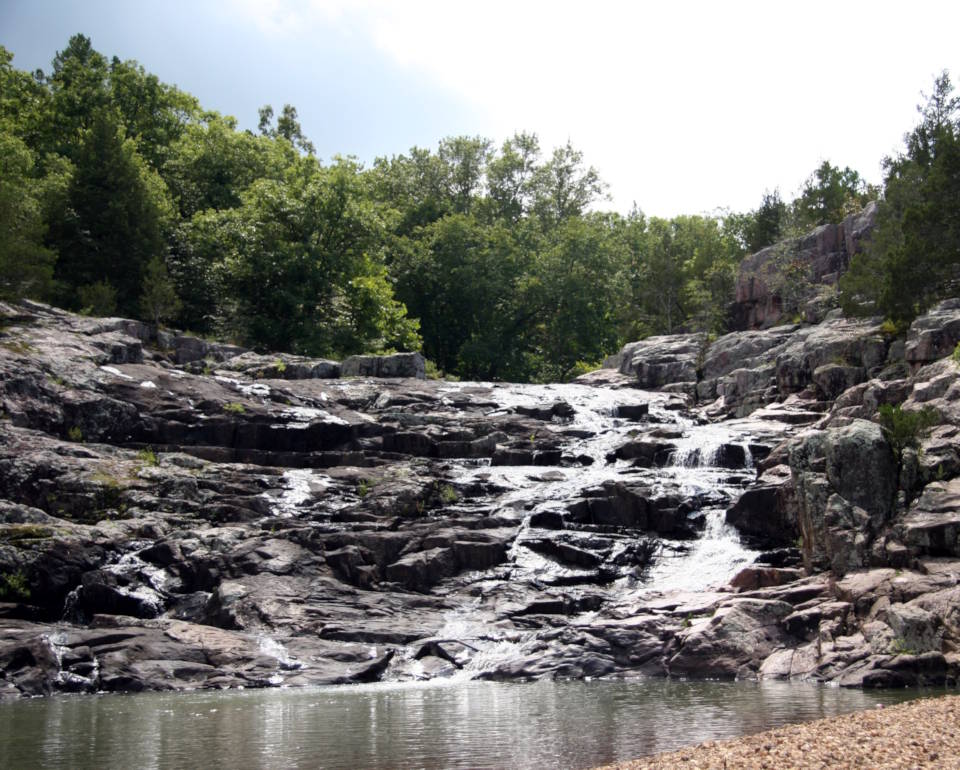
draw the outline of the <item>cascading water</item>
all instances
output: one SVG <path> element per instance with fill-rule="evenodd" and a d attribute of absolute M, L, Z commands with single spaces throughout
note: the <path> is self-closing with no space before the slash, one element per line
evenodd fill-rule
<path fill-rule="evenodd" d="M 636 391 L 615 391 L 575 385 L 495 385 L 495 398 L 505 411 L 561 400 L 573 407 L 572 417 L 555 420 L 554 429 L 573 437 L 566 454 L 582 457 L 584 465 L 569 467 L 493 466 L 462 462 L 458 465 L 462 482 L 483 481 L 507 490 L 496 499 L 498 510 L 523 512 L 517 535 L 508 552 L 507 570 L 508 584 L 567 586 L 565 596 L 585 623 L 593 616 L 591 597 L 603 596 L 607 607 L 628 607 L 639 600 L 672 591 L 700 591 L 725 584 L 740 568 L 754 560 L 756 553 L 743 545 L 735 530 L 725 523 L 725 512 L 753 475 L 749 439 L 720 426 L 699 423 L 680 415 L 666 396 Z M 655 489 L 669 489 L 687 498 L 707 501 L 699 510 L 704 519 L 700 536 L 693 540 L 658 539 L 653 566 L 638 576 L 619 578 L 602 587 L 588 582 L 589 570 L 555 560 L 530 546 L 557 535 L 532 524 L 538 513 L 561 510 L 585 490 L 627 478 L 647 482 Z M 451 612 L 434 640 L 454 640 L 466 646 L 460 650 L 462 660 L 451 664 L 444 675 L 459 679 L 483 678 L 536 651 L 538 634 L 533 630 L 504 629 L 478 608 L 466 607 Z M 624 404 L 649 404 L 649 423 L 669 429 L 675 449 L 667 466 L 638 470 L 625 461 L 611 459 L 614 452 L 636 434 L 639 423 L 616 416 Z M 397 658 L 386 676 L 394 680 L 430 678 L 436 673 L 426 671 L 411 651 Z M 479 593 L 510 593 L 501 580 L 478 580 Z M 743 459 L 736 469 L 721 461 L 732 446 Z M 638 532 L 636 543 L 649 544 L 647 537 Z M 630 541 L 617 545 L 622 550 L 630 547 Z M 452 394 L 463 386 L 449 386 Z"/>
<path fill-rule="evenodd" d="M 394 681 L 442 678 L 466 679 L 528 676 L 528 664 L 542 644 L 543 624 L 525 619 L 528 615 L 564 616 L 570 624 L 586 624 L 611 613 L 629 616 L 632 606 L 672 592 L 695 592 L 721 586 L 756 556 L 724 521 L 726 510 L 753 477 L 750 436 L 726 425 L 706 424 L 683 410 L 681 400 L 668 394 L 577 385 L 528 385 L 449 383 L 440 387 L 439 400 L 448 410 L 481 392 L 488 422 L 533 413 L 553 415 L 539 418 L 523 446 L 534 459 L 542 446 L 563 445 L 562 463 L 500 464 L 481 459 L 451 459 L 445 462 L 447 477 L 460 487 L 491 489 L 483 498 L 449 504 L 449 510 L 462 510 L 463 516 L 491 515 L 514 527 L 505 560 L 491 569 L 461 572 L 453 583 L 443 583 L 434 590 L 451 604 L 432 634 L 395 649 L 383 678 Z M 679 530 L 660 532 L 654 527 L 548 524 L 544 521 L 567 521 L 574 503 L 596 495 L 616 496 L 622 494 L 669 500 Z M 344 498 L 331 472 L 317 469 L 287 469 L 280 490 L 267 494 L 277 520 L 309 517 L 320 499 L 327 512 L 349 507 L 368 490 L 355 488 Z M 656 461 L 640 465 L 620 456 L 623 445 L 652 436 L 663 445 Z M 278 679 L 296 663 L 279 641 L 270 637 L 261 644 L 262 653 L 278 658 Z M 427 419 L 401 410 L 396 419 L 402 424 Z M 604 572 L 598 563 L 622 565 Z M 368 656 L 371 661 L 384 651 L 378 648 Z M 660 515 L 650 502 L 650 517 Z M 327 528 L 341 526 L 327 518 Z"/>
<path fill-rule="evenodd" d="M 663 476 L 678 481 L 683 491 L 690 494 L 715 492 L 728 501 L 724 506 L 704 507 L 705 523 L 701 536 L 690 546 L 683 544 L 678 552 L 672 553 L 668 543 L 661 552 L 661 557 L 650 572 L 645 586 L 648 590 L 663 591 L 677 590 L 699 591 L 725 583 L 741 568 L 754 560 L 758 553 L 743 545 L 738 533 L 725 520 L 726 508 L 740 495 L 741 485 L 753 467 L 753 460 L 748 441 L 721 426 L 688 424 L 669 465 L 661 470 Z M 737 473 L 720 465 L 721 456 L 726 447 L 740 447 L 743 453 L 743 469 Z"/>

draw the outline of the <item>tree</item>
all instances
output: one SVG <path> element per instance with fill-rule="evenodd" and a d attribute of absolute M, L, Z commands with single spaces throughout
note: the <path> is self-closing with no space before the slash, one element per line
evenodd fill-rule
<path fill-rule="evenodd" d="M 406 248 L 395 256 L 393 271 L 397 281 L 397 292 L 412 316 L 419 319 L 424 342 L 424 353 L 444 371 L 470 376 L 492 378 L 498 374 L 500 356 L 494 352 L 498 346 L 514 344 L 514 340 L 504 340 L 497 335 L 510 313 L 505 310 L 514 295 L 513 284 L 518 274 L 513 241 L 498 228 L 484 225 L 473 216 L 462 214 L 450 214 L 424 228 L 420 240 L 406 243 Z"/>
<path fill-rule="evenodd" d="M 415 322 L 408 318 L 404 307 L 395 299 L 383 265 L 384 226 L 370 202 L 358 165 L 339 158 L 335 165 L 281 181 L 265 179 L 255 182 L 243 194 L 241 207 L 196 215 L 184 234 L 196 261 L 214 274 L 210 284 L 217 302 L 218 329 L 257 349 L 291 350 L 312 355 L 337 355 L 389 348 L 412 349 L 419 345 Z"/>
<path fill-rule="evenodd" d="M 799 231 L 805 231 L 817 226 L 839 222 L 848 215 L 859 211 L 870 199 L 874 193 L 867 185 L 858 172 L 848 167 L 839 168 L 824 160 L 819 167 L 810 175 L 802 187 L 800 196 L 793 202 L 795 225 Z"/>
<path fill-rule="evenodd" d="M 410 236 L 419 228 L 436 221 L 454 210 L 447 183 L 448 169 L 439 156 L 423 148 L 413 147 L 406 156 L 400 155 L 389 158 L 376 158 L 372 174 L 373 199 L 397 211 L 398 220 L 394 230 L 398 236 Z"/>
<path fill-rule="evenodd" d="M 44 79 L 52 97 L 49 116 L 46 122 L 46 136 L 42 151 L 55 152 L 75 160 L 86 134 L 92 127 L 97 115 L 102 115 L 110 106 L 110 94 L 108 86 L 108 64 L 105 57 L 93 49 L 91 40 L 84 35 L 78 34 L 71 37 L 66 48 L 55 55 L 51 75 Z"/>
<path fill-rule="evenodd" d="M 0 298 L 13 299 L 24 297 L 45 298 L 51 284 L 55 253 L 43 244 L 46 227 L 43 217 L 42 203 L 37 194 L 38 184 L 33 175 L 34 169 L 33 155 L 22 141 L 3 130 L 0 123 Z"/>
<path fill-rule="evenodd" d="M 289 104 L 285 104 L 274 126 L 273 124 L 274 112 L 272 106 L 266 105 L 258 110 L 259 116 L 258 129 L 262 135 L 276 139 L 283 138 L 308 155 L 315 155 L 314 145 L 303 135 L 296 108 Z"/>
<path fill-rule="evenodd" d="M 0 125 L 23 142 L 32 152 L 43 151 L 43 139 L 48 132 L 48 128 L 51 118 L 51 94 L 41 78 L 16 69 L 12 64 L 14 58 L 12 53 L 0 44 Z"/>
<path fill-rule="evenodd" d="M 173 143 L 183 134 L 187 126 L 199 114 L 199 106 L 195 98 L 159 81 L 156 75 L 147 73 L 136 61 L 122 61 L 115 56 L 110 63 L 108 80 L 111 104 L 117 109 L 127 137 L 137 140 L 137 150 L 155 171 L 160 171 Z"/>
<path fill-rule="evenodd" d="M 470 213 L 474 203 L 482 189 L 487 160 L 490 153 L 491 141 L 480 137 L 461 137 L 446 138 L 439 143 L 438 158 L 444 167 L 446 195 L 451 202 L 454 211 L 460 213 Z"/>
<path fill-rule="evenodd" d="M 601 213 L 582 217 L 572 217 L 563 221 L 551 235 L 550 242 L 533 266 L 532 281 L 524 285 L 523 306 L 540 308 L 529 327 L 528 335 L 533 377 L 542 381 L 562 381 L 568 379 L 579 363 L 597 364 L 607 352 L 618 347 L 618 307 L 621 301 L 618 279 L 624 259 L 620 245 L 613 236 L 615 220 Z"/>
<path fill-rule="evenodd" d="M 555 149 L 550 160 L 536 170 L 533 181 L 534 193 L 533 211 L 548 225 L 554 225 L 566 219 L 583 214 L 589 205 L 605 194 L 606 186 L 594 167 L 583 167 L 583 153 L 574 149 L 569 141 L 563 146 Z"/>
<path fill-rule="evenodd" d="M 745 229 L 746 248 L 748 253 L 754 253 L 766 247 L 774 244 L 781 239 L 785 231 L 788 212 L 788 207 L 780 197 L 779 190 L 775 189 L 772 193 L 768 191 L 764 193 L 761 204 L 751 215 Z"/>
<path fill-rule="evenodd" d="M 299 159 L 296 150 L 288 143 L 237 131 L 235 119 L 208 112 L 202 120 L 188 125 L 182 134 L 169 147 L 161 173 L 178 206 L 183 219 L 188 220 L 198 212 L 208 209 L 226 209 L 240 206 L 242 193 L 257 179 L 282 180 L 289 169 L 297 166 Z"/>
<path fill-rule="evenodd" d="M 167 320 L 174 317 L 180 312 L 181 304 L 164 262 L 159 255 L 155 255 L 147 264 L 144 275 L 143 288 L 140 300 L 141 311 L 159 328 L 161 320 Z"/>
<path fill-rule="evenodd" d="M 954 96 L 949 76 L 945 71 L 935 79 L 933 92 L 919 108 L 921 123 L 906 137 L 904 153 L 885 160 L 885 190 L 878 210 L 876 227 L 866 252 L 857 255 L 840 283 L 841 304 L 848 313 L 881 313 L 898 323 L 907 323 L 939 299 L 955 295 L 960 288 L 960 99 Z"/>
<path fill-rule="evenodd" d="M 492 217 L 512 223 L 516 222 L 530 211 L 533 192 L 533 181 L 540 155 L 539 140 L 535 134 L 518 133 L 503 143 L 499 155 L 491 159 L 487 165 L 487 181 L 489 197 L 489 207 Z"/>
<path fill-rule="evenodd" d="M 159 177 L 138 154 L 133 140 L 125 139 L 123 129 L 112 110 L 103 110 L 95 116 L 89 129 L 85 130 L 76 155 L 76 166 L 67 191 L 64 209 L 58 213 L 51 231 L 51 243 L 60 252 L 55 275 L 63 286 L 60 299 L 69 307 L 78 307 L 77 288 L 109 280 L 117 291 L 118 308 L 126 314 L 137 315 L 144 267 L 153 257 L 162 254 L 165 248 L 165 229 L 172 213 L 165 186 Z"/>

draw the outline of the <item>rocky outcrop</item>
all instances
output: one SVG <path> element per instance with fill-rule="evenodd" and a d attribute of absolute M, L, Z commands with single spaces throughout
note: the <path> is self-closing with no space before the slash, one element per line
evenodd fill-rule
<path fill-rule="evenodd" d="M 908 364 L 915 368 L 928 364 L 952 354 L 960 342 L 960 299 L 950 299 L 942 302 L 913 321 L 908 332 L 904 353 L 904 357 Z"/>
<path fill-rule="evenodd" d="M 899 525 L 900 533 L 904 543 L 917 552 L 934 556 L 960 558 L 960 478 L 954 478 L 947 482 L 934 481 L 927 485 L 917 499 L 911 506 Z"/>
<path fill-rule="evenodd" d="M 878 424 L 857 419 L 846 427 L 811 433 L 791 448 L 790 461 L 797 501 L 799 526 L 803 540 L 804 562 L 808 569 L 830 569 L 838 575 L 870 565 L 872 549 L 891 521 L 896 500 L 897 468 L 893 454 Z"/>
<path fill-rule="evenodd" d="M 670 335 L 648 338 L 639 342 L 630 343 L 623 348 L 616 360 L 619 369 L 622 373 L 636 376 L 640 386 L 644 388 L 658 388 L 665 385 L 691 382 L 695 383 L 697 379 L 698 354 L 706 347 L 706 339 L 701 335 Z"/>
<path fill-rule="evenodd" d="M 757 670 L 773 651 L 784 646 L 788 635 L 781 621 L 794 610 L 789 603 L 775 599 L 737 598 L 722 602 L 709 619 L 692 624 L 689 629 L 680 633 L 677 638 L 681 648 L 669 661 L 670 671 L 675 674 L 703 677 L 733 678 L 739 675 L 743 677 Z"/>
<path fill-rule="evenodd" d="M 878 320 L 850 320 L 836 315 L 815 326 L 788 325 L 766 329 L 729 333 L 711 342 L 705 335 L 679 335 L 671 337 L 655 337 L 626 345 L 614 361 L 622 373 L 635 376 L 639 387 L 672 389 L 688 393 L 702 403 L 716 402 L 714 409 L 728 415 L 745 416 L 768 404 L 782 401 L 792 394 L 807 393 L 811 401 L 829 402 L 837 398 L 850 388 L 878 375 L 887 367 L 891 341 Z"/>
<path fill-rule="evenodd" d="M 343 361 L 340 372 L 343 377 L 402 377 L 423 379 L 426 377 L 425 360 L 420 353 L 397 353 L 392 355 L 376 356 L 351 356 Z"/>
<path fill-rule="evenodd" d="M 225 370 L 240 372 L 252 379 L 287 379 L 291 380 L 308 379 L 328 379 L 340 377 L 342 367 L 338 362 L 321 359 L 315 359 L 287 354 L 268 356 L 251 352 L 245 352 L 223 361 L 220 368 Z"/>
<path fill-rule="evenodd" d="M 781 286 L 786 263 L 801 264 L 807 269 L 806 281 L 815 286 L 831 286 L 846 271 L 853 256 L 862 250 L 872 231 L 876 216 L 877 204 L 872 202 L 860 213 L 848 216 L 842 223 L 820 226 L 802 238 L 773 245 L 745 258 L 741 263 L 736 284 L 736 299 L 731 311 L 732 327 L 739 329 L 752 329 L 774 326 L 783 321 Z M 808 318 L 816 322 L 821 318 Z"/>
<path fill-rule="evenodd" d="M 594 372 L 571 385 L 515 386 L 425 380 L 419 356 L 369 357 L 349 365 L 297 356 L 259 354 L 154 332 L 133 320 L 84 318 L 29 302 L 0 308 L 0 692 L 7 695 L 348 683 L 467 674 L 492 679 L 652 675 L 809 679 L 859 687 L 952 682 L 960 673 L 957 602 L 960 585 L 960 368 L 952 359 L 949 338 L 953 315 L 948 302 L 917 321 L 913 365 L 878 323 L 832 316 L 819 325 L 778 327 L 727 334 L 709 345 L 698 335 L 658 338 L 624 348 L 617 371 Z M 875 415 L 882 404 L 932 410 L 937 424 L 897 461 Z"/>

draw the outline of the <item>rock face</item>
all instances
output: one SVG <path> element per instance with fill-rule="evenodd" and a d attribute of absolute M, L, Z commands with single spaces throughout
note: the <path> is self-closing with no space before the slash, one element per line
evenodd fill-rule
<path fill-rule="evenodd" d="M 848 267 L 852 256 L 862 250 L 864 242 L 869 239 L 876 217 L 877 205 L 872 201 L 862 212 L 848 217 L 841 223 L 822 225 L 801 239 L 768 247 L 744 259 L 741 264 L 736 284 L 736 299 L 731 311 L 732 327 L 739 329 L 753 329 L 774 326 L 782 322 L 782 302 L 778 287 L 784 263 L 798 261 L 809 269 L 807 278 L 813 285 L 834 285 L 837 279 Z"/>
<path fill-rule="evenodd" d="M 695 382 L 697 378 L 697 359 L 699 351 L 705 346 L 700 335 L 672 335 L 670 336 L 651 337 L 639 342 L 631 343 L 624 347 L 619 356 L 618 368 L 622 373 L 636 376 L 642 388 L 657 388 L 665 385 L 686 382 Z"/>
<path fill-rule="evenodd" d="M 614 371 L 593 373 L 570 385 L 520 386 L 430 381 L 418 355 L 327 361 L 249 351 L 162 334 L 131 320 L 82 318 L 34 303 L 0 306 L 0 695 L 350 683 L 448 676 L 456 671 L 491 679 L 644 675 L 810 679 L 857 687 L 957 681 L 960 643 L 960 367 L 950 358 L 953 311 L 949 302 L 916 321 L 907 347 L 885 337 L 879 323 L 831 317 L 816 326 L 784 326 L 729 334 L 708 345 L 696 334 L 650 340 L 625 347 Z M 907 411 L 930 407 L 938 424 L 898 461 L 874 418 L 880 404 L 902 404 Z"/>
<path fill-rule="evenodd" d="M 340 374 L 345 377 L 357 376 L 364 377 L 402 377 L 423 379 L 426 377 L 425 360 L 420 353 L 399 353 L 385 356 L 351 356 L 342 363 Z"/>
<path fill-rule="evenodd" d="M 941 303 L 925 314 L 915 319 L 911 326 L 907 337 L 904 354 L 906 361 L 915 368 L 928 364 L 952 354 L 960 340 L 960 299 L 951 299 Z"/>
<path fill-rule="evenodd" d="M 798 521 L 803 540 L 804 562 L 808 569 L 831 569 L 835 574 L 842 575 L 851 570 L 869 566 L 872 545 L 890 524 L 896 499 L 897 471 L 893 453 L 877 424 L 863 420 L 856 420 L 847 426 L 810 434 L 791 448 L 790 462 L 798 506 Z"/>
<path fill-rule="evenodd" d="M 802 394 L 807 401 L 823 404 L 836 399 L 849 389 L 883 372 L 887 366 L 891 342 L 884 334 L 879 320 L 851 320 L 836 316 L 814 326 L 787 325 L 766 329 L 729 333 L 712 342 L 702 335 L 677 335 L 670 337 L 655 337 L 626 345 L 612 361 L 622 373 L 634 376 L 639 387 L 672 389 L 688 394 L 701 403 L 715 403 L 714 410 L 732 416 L 745 416 L 769 404 L 783 401 L 793 394 Z"/>

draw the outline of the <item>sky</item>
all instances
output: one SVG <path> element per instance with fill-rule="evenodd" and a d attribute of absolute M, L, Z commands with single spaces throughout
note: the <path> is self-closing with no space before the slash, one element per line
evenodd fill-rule
<path fill-rule="evenodd" d="M 0 0 L 0 43 L 13 52 L 19 69 L 49 69 L 52 58 L 77 31 L 87 35 L 102 54 L 139 61 L 148 71 L 198 97 L 203 107 L 236 116 L 241 127 L 255 129 L 260 105 L 295 105 L 304 131 L 322 158 L 352 154 L 369 165 L 376 157 L 403 153 L 413 146 L 434 148 L 444 136 L 481 135 L 499 144 L 518 130 L 537 133 L 546 151 L 570 141 L 608 184 L 610 199 L 600 207 L 626 212 L 635 204 L 648 215 L 665 216 L 755 209 L 766 190 L 778 189 L 789 200 L 822 160 L 856 169 L 871 182 L 881 182 L 881 158 L 898 151 L 917 118 L 916 106 L 944 68 L 960 82 L 960 2 L 911 2 L 651 1 L 401 0 Z"/>

